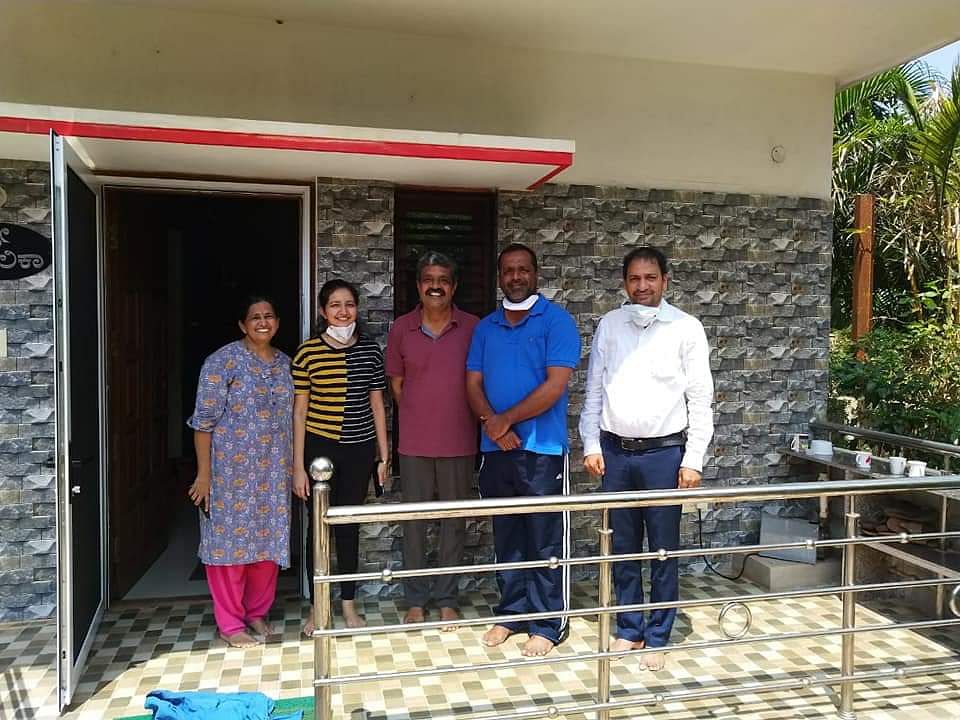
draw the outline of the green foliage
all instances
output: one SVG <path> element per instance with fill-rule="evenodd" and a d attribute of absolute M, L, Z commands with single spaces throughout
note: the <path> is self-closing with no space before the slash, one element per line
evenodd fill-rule
<path fill-rule="evenodd" d="M 852 342 L 848 331 L 835 331 L 831 337 L 830 374 L 832 419 L 886 432 L 953 443 L 960 437 L 960 326 L 917 321 L 901 329 L 880 326 L 857 342 Z M 853 407 L 853 417 L 837 416 Z M 853 398 L 854 404 L 843 404 L 843 398 Z M 864 360 L 858 359 L 857 351 L 863 351 Z M 934 294 L 943 290 L 931 289 Z"/>
<path fill-rule="evenodd" d="M 960 63 L 946 82 L 921 63 L 910 63 L 844 89 L 836 95 L 834 109 L 833 187 L 834 215 L 832 318 L 833 328 L 848 327 L 851 319 L 851 280 L 856 231 L 854 227 L 854 197 L 866 192 L 875 196 L 874 241 L 874 331 L 858 342 L 851 342 L 848 329 L 835 331 L 831 338 L 830 375 L 830 411 L 832 419 L 892 433 L 955 443 L 960 439 L 960 172 Z"/>
<path fill-rule="evenodd" d="M 923 319 L 960 324 L 960 177 L 957 172 L 960 143 L 960 66 L 955 68 L 948 83 L 922 63 L 912 63 L 890 70 L 840 91 L 835 98 L 834 112 L 833 185 L 834 212 L 833 285 L 833 327 L 843 327 L 850 323 L 851 276 L 855 241 L 853 210 L 855 196 L 863 192 L 875 195 L 874 250 L 874 314 L 880 322 L 904 323 Z M 924 297 L 932 284 L 942 288 L 941 302 L 932 306 Z"/>
<path fill-rule="evenodd" d="M 956 191 L 957 187 L 951 187 L 950 176 L 953 169 L 960 135 L 960 68 L 956 68 L 951 78 L 949 95 L 940 95 L 937 99 L 935 110 L 924 125 L 920 127 L 911 141 L 912 150 L 930 166 L 934 174 L 936 186 L 939 192 L 938 207 L 942 208 L 946 200 L 946 195 L 952 190 Z"/>

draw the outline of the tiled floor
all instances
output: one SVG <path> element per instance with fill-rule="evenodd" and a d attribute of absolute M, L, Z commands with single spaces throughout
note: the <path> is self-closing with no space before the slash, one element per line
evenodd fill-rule
<path fill-rule="evenodd" d="M 137 714 L 149 689 L 259 690 L 272 696 L 286 698 L 310 694 L 313 667 L 312 644 L 298 637 L 305 606 L 291 599 L 276 608 L 283 639 L 251 650 L 232 650 L 216 639 L 210 606 L 204 602 L 177 601 L 116 608 L 105 619 L 68 719 L 88 720 Z M 334 692 L 335 718 L 361 718 L 361 707 L 374 719 L 448 717 L 450 710 L 507 714 L 512 710 L 551 704 L 563 705 L 589 701 L 595 689 L 596 662 L 575 662 L 352 685 Z M 671 653 L 667 670 L 656 674 L 641 670 L 635 657 L 613 664 L 612 685 L 615 699 L 644 698 L 703 687 L 835 673 L 839 662 L 839 638 L 829 637 Z M 491 650 L 479 645 L 482 625 L 452 633 L 392 634 L 337 641 L 334 660 L 339 673 L 406 670 L 439 665 L 492 662 L 519 658 L 520 639 Z M 51 625 L 0 629 L 0 720 L 55 717 L 55 637 Z M 829 687 L 759 694 L 742 691 L 730 697 L 635 708 L 615 712 L 613 717 L 681 720 L 833 718 L 837 715 Z M 856 711 L 861 720 L 946 720 L 960 717 L 960 673 L 944 676 L 899 678 L 857 686 Z M 857 671 L 960 660 L 955 627 L 923 634 L 901 630 L 857 636 Z M 753 605 L 753 635 L 836 627 L 840 622 L 840 602 L 833 596 Z M 720 637 L 716 606 L 690 609 L 680 616 L 672 639 L 685 644 Z M 685 578 L 682 594 L 686 598 L 704 598 L 760 591 L 746 582 L 730 583 L 714 577 Z M 558 651 L 565 654 L 595 650 L 597 637 L 595 618 L 574 620 L 570 640 Z M 398 622 L 402 611 L 392 604 L 367 602 L 367 619 L 374 624 Z M 895 610 L 881 606 L 882 613 L 859 606 L 858 625 L 893 622 Z M 467 617 L 488 615 L 493 597 L 474 595 L 463 608 Z M 582 605 L 593 601 L 584 592 L 576 598 Z"/>
<path fill-rule="evenodd" d="M 185 504 L 177 513 L 174 523 L 169 529 L 169 541 L 165 550 L 131 589 L 127 593 L 124 599 L 135 601 L 150 599 L 183 597 L 207 594 L 207 588 L 204 574 L 196 578 L 195 570 L 198 565 L 197 548 L 199 544 L 199 525 L 197 519 L 197 509 L 191 505 Z"/>

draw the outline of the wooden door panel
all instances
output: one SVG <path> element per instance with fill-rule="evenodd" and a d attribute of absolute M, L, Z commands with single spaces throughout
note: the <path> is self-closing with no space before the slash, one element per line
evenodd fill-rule
<path fill-rule="evenodd" d="M 111 536 L 113 551 L 111 561 L 111 586 L 114 597 L 122 597 L 165 549 L 172 487 L 172 467 L 167 455 L 167 388 L 166 349 L 168 333 L 165 320 L 166 292 L 166 249 L 163 240 L 154 229 L 149 201 L 133 193 L 114 190 L 106 194 L 108 295 L 107 310 L 110 351 L 110 406 L 111 428 L 110 458 Z"/>

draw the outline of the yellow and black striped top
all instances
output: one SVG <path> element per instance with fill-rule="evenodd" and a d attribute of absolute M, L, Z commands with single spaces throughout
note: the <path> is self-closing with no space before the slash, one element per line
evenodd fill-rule
<path fill-rule="evenodd" d="M 291 365 L 296 395 L 309 395 L 306 430 L 316 435 L 343 443 L 358 443 L 375 439 L 375 430 L 369 394 L 373 390 L 386 390 L 383 355 L 379 346 L 371 339 L 361 336 L 354 345 L 343 349 L 334 348 L 321 337 L 313 338 L 303 343 L 297 352 Z"/>

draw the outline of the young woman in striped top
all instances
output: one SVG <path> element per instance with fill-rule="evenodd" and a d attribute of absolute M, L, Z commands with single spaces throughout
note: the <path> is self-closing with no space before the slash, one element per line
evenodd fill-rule
<path fill-rule="evenodd" d="M 386 486 L 389 481 L 389 459 L 384 402 L 385 379 L 383 354 L 376 343 L 358 332 L 357 325 L 359 297 L 355 286 L 343 280 L 335 279 L 324 283 L 319 296 L 319 311 L 322 318 L 322 333 L 300 345 L 292 364 L 295 393 L 294 406 L 294 457 L 303 459 L 294 466 L 294 494 L 308 500 L 310 490 L 307 469 L 314 458 L 326 455 L 334 464 L 330 500 L 332 506 L 362 504 L 366 497 L 374 463 L 379 482 Z M 353 524 L 334 526 L 338 573 L 357 573 L 359 549 L 359 526 Z M 355 582 L 342 582 L 341 587 L 342 611 L 347 627 L 362 627 L 365 621 L 355 608 Z M 303 628 L 306 636 L 314 632 L 311 619 Z M 308 539 L 308 553 L 312 553 L 312 541 Z"/>

